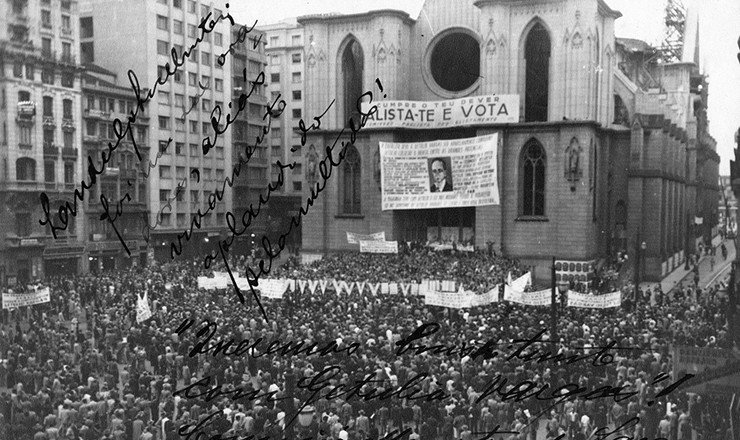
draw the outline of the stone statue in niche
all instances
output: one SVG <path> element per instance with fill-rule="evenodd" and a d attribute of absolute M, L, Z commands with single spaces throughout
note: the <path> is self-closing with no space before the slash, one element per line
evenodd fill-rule
<path fill-rule="evenodd" d="M 582 152 L 582 148 L 579 143 L 577 138 L 573 137 L 565 151 L 565 168 L 564 173 L 566 178 L 571 184 L 571 189 L 575 191 L 575 184 L 582 176 L 582 170 L 580 166 L 580 160 Z"/>
<path fill-rule="evenodd" d="M 308 150 L 306 164 L 307 162 L 306 173 L 306 180 L 309 185 L 313 185 L 317 181 L 318 169 L 318 155 L 316 152 L 315 145 L 311 144 Z"/>

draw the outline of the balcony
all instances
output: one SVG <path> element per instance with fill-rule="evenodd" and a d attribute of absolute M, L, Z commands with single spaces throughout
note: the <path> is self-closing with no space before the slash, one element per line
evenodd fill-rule
<path fill-rule="evenodd" d="M 46 127 L 48 127 L 52 128 L 56 126 L 55 121 L 53 116 L 48 115 L 44 115 L 42 120 L 42 124 Z"/>
<path fill-rule="evenodd" d="M 32 148 L 32 144 L 23 143 L 19 143 L 19 149 L 24 150 L 31 150 Z"/>
<path fill-rule="evenodd" d="M 124 169 L 120 171 L 120 175 L 122 180 L 136 180 L 137 174 L 137 170 L 133 169 Z"/>
<path fill-rule="evenodd" d="M 40 23 L 40 29 L 43 31 L 51 31 L 53 26 L 52 23 L 53 22 L 41 20 Z"/>
<path fill-rule="evenodd" d="M 91 117 L 106 119 L 110 119 L 110 112 L 100 110 L 96 109 L 89 109 L 87 108 L 83 110 L 84 115 Z"/>
<path fill-rule="evenodd" d="M 72 158 L 76 159 L 78 155 L 78 150 L 77 148 L 69 147 L 63 147 L 62 150 L 62 154 L 63 158 Z"/>
<path fill-rule="evenodd" d="M 36 110 L 36 106 L 34 101 L 20 101 L 17 105 L 17 112 L 19 117 L 31 118 L 35 116 Z"/>
<path fill-rule="evenodd" d="M 45 157 L 52 157 L 56 158 L 58 156 L 59 152 L 59 148 L 53 145 L 53 144 L 51 145 L 44 145 L 43 149 L 43 153 Z"/>
<path fill-rule="evenodd" d="M 62 130 L 67 131 L 74 131 L 76 128 L 74 121 L 71 117 L 67 117 L 63 118 L 62 123 Z"/>
<path fill-rule="evenodd" d="M 74 55 L 70 54 L 62 54 L 59 59 L 60 63 L 72 64 L 76 64 L 76 58 Z"/>
<path fill-rule="evenodd" d="M 61 35 L 65 37 L 72 37 L 73 32 L 71 27 L 62 27 L 61 30 Z"/>

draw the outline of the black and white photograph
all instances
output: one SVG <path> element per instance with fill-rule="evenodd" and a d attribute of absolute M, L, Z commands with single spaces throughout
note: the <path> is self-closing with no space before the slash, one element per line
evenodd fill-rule
<path fill-rule="evenodd" d="M 0 440 L 740 440 L 740 254 L 737 247 L 740 175 L 740 3 L 736 0 L 174 0 L 0 0 Z"/>

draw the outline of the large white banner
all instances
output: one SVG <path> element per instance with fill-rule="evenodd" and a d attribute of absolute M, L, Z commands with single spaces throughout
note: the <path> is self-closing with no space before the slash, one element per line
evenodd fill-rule
<path fill-rule="evenodd" d="M 50 292 L 49 287 L 44 287 L 46 288 L 37 289 L 33 292 L 25 293 L 2 293 L 2 309 L 11 309 L 50 302 Z"/>
<path fill-rule="evenodd" d="M 428 129 L 495 124 L 514 123 L 519 123 L 519 95 L 483 95 L 442 101 L 382 101 L 370 103 L 363 103 L 361 107 L 364 113 L 368 114 L 372 104 L 378 110 L 367 118 L 364 129 L 381 128 L 397 128 Z"/>
<path fill-rule="evenodd" d="M 389 253 L 398 254 L 398 241 L 366 241 L 362 240 L 364 241 L 360 241 L 360 253 L 372 253 L 391 254 Z"/>
<path fill-rule="evenodd" d="M 411 209 L 425 209 L 495 205 L 499 204 L 499 198 L 497 168 L 497 154 L 498 134 L 472 138 L 414 143 L 392 143 L 380 142 L 382 210 Z"/>
<path fill-rule="evenodd" d="M 467 291 L 462 289 L 456 292 L 428 291 L 425 294 L 425 304 L 429 305 L 460 309 L 487 305 L 498 301 L 498 286 L 495 287 L 489 291 L 479 295 L 471 291 Z"/>
<path fill-rule="evenodd" d="M 282 298 L 284 293 L 288 287 L 288 281 L 284 279 L 260 279 L 258 287 L 263 298 L 280 299 Z"/>
<path fill-rule="evenodd" d="M 350 244 L 358 244 L 362 241 L 386 241 L 385 231 L 376 233 L 372 234 L 359 234 L 348 232 L 346 232 L 347 236 L 347 242 Z"/>
<path fill-rule="evenodd" d="M 504 294 L 504 300 L 524 305 L 533 306 L 548 306 L 552 304 L 552 294 L 551 289 L 546 289 L 534 292 L 523 292 L 514 290 L 508 286 L 505 285 Z"/>
<path fill-rule="evenodd" d="M 152 312 L 149 305 L 148 298 L 148 292 L 145 292 L 143 297 L 137 296 L 136 315 L 136 319 L 137 323 L 141 323 L 152 317 Z"/>
<path fill-rule="evenodd" d="M 601 309 L 606 308 L 621 307 L 621 292 L 619 291 L 614 292 L 602 295 L 592 295 L 569 291 L 568 294 L 568 298 L 567 302 L 569 307 L 588 308 L 594 308 Z"/>

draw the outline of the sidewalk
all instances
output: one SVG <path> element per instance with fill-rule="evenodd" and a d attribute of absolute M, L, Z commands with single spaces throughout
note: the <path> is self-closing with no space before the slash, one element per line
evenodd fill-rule
<path fill-rule="evenodd" d="M 722 279 L 721 275 L 729 272 L 732 262 L 735 258 L 736 251 L 734 243 L 732 239 L 728 239 L 723 241 L 728 250 L 727 260 L 723 260 L 719 246 L 714 257 L 715 261 L 714 269 L 711 268 L 710 256 L 703 256 L 699 262 L 699 287 L 704 288 Z M 640 288 L 644 290 L 648 288 L 654 289 L 659 283 L 663 292 L 667 294 L 672 290 L 682 285 L 693 284 L 693 274 L 692 270 L 685 270 L 684 265 L 680 265 L 660 282 L 646 282 L 640 283 Z"/>

